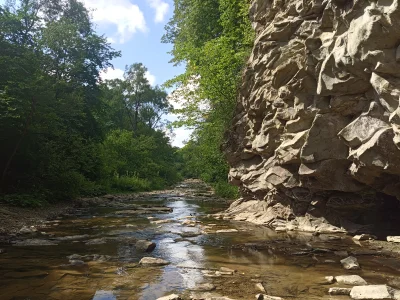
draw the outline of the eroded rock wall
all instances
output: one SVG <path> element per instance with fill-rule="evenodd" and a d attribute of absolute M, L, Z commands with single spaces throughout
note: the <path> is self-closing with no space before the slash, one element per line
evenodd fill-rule
<path fill-rule="evenodd" d="M 399 104 L 400 88 L 400 0 L 254 0 L 251 7 L 250 16 L 257 35 L 252 53 L 245 71 L 237 107 L 237 113 L 227 137 L 224 149 L 231 167 L 229 178 L 231 183 L 240 186 L 243 198 L 235 202 L 227 212 L 228 216 L 281 229 L 313 231 L 346 231 L 358 229 L 355 224 L 370 224 L 382 218 L 391 218 L 385 212 L 395 213 L 400 199 L 400 112 Z"/>

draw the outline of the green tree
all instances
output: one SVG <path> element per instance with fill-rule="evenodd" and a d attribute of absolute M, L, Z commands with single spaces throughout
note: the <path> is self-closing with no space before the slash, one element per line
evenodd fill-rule
<path fill-rule="evenodd" d="M 165 85 L 178 87 L 173 96 L 177 100 L 181 100 L 182 108 L 176 111 L 179 115 L 179 121 L 174 124 L 178 126 L 188 126 L 195 129 L 192 141 L 181 151 L 190 153 L 191 166 L 196 161 L 195 165 L 202 167 L 196 168 L 198 176 L 217 187 L 225 186 L 217 190 L 226 195 L 232 195 L 226 184 L 228 167 L 220 150 L 224 133 L 230 123 L 236 103 L 237 91 L 243 66 L 249 54 L 254 36 L 247 14 L 249 4 L 247 0 L 174 0 L 175 6 L 174 15 L 166 27 L 166 32 L 161 41 L 174 44 L 172 52 L 174 64 L 186 63 L 186 72 L 168 81 Z"/>

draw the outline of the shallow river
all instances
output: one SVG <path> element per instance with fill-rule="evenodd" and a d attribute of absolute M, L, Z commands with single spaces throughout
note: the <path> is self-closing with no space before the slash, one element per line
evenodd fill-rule
<path fill-rule="evenodd" d="M 97 300 L 128 299 L 153 300 L 172 293 L 180 294 L 185 299 L 202 299 L 209 295 L 219 295 L 237 299 L 254 299 L 259 292 L 255 283 L 262 283 L 268 294 L 286 299 L 349 299 L 349 296 L 328 296 L 327 291 L 330 286 L 325 284 L 324 276 L 359 274 L 370 284 L 383 284 L 400 285 L 399 275 L 400 262 L 379 253 L 379 249 L 370 250 L 365 243 L 354 242 L 348 237 L 337 235 L 323 235 L 276 233 L 268 228 L 223 220 L 217 220 L 208 215 L 227 208 L 227 202 L 214 200 L 200 184 L 185 183 L 170 193 L 159 193 L 120 202 L 116 205 L 77 209 L 76 213 L 47 223 L 35 233 L 18 236 L 14 245 L 0 245 L 5 251 L 0 257 L 0 299 L 92 299 Z M 344 270 L 340 262 L 343 249 L 356 257 L 363 269 L 354 271 Z M 161 258 L 169 262 L 166 266 L 149 267 L 137 265 L 141 258 L 147 256 Z M 153 252 L 148 253 L 137 250 L 134 243 L 138 240 L 152 240 L 157 246 Z M 237 271 L 231 275 L 215 273 L 221 266 Z M 199 284 L 210 283 L 215 287 L 212 291 L 201 291 Z M 152 213 L 151 207 L 170 207 L 172 212 L 162 213 L 156 210 Z M 235 229 L 239 232 L 217 232 L 225 229 Z M 158 220 L 168 220 L 169 223 L 155 222 Z M 67 258 L 75 254 L 75 258 Z"/>

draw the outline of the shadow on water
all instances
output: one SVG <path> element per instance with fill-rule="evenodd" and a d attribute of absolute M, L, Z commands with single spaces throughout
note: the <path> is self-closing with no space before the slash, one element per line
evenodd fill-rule
<path fill-rule="evenodd" d="M 369 282 L 376 284 L 385 283 L 399 273 L 400 263 L 373 253 L 361 253 L 363 246 L 341 236 L 277 233 L 265 227 L 208 218 L 207 214 L 224 209 L 227 204 L 208 197 L 186 197 L 184 189 L 177 189 L 177 193 L 152 195 L 147 198 L 126 202 L 123 207 L 102 207 L 78 211 L 76 215 L 46 224 L 37 234 L 23 236 L 23 241 L 39 240 L 39 245 L 0 245 L 7 252 L 0 255 L 0 299 L 38 299 L 151 300 L 175 292 L 189 298 L 189 291 L 201 283 L 212 282 L 217 288 L 217 293 L 237 299 L 252 299 L 259 292 L 255 287 L 255 282 L 264 282 L 269 294 L 283 297 L 299 299 L 331 299 L 327 294 L 327 286 L 322 284 L 324 276 L 350 274 L 359 274 Z M 341 268 L 339 256 L 335 252 L 343 250 L 359 252 L 358 260 L 363 267 L 361 271 L 346 271 Z M 169 265 L 162 267 L 144 267 L 137 264 L 140 259 L 146 256 L 156 257 L 169 261 Z M 134 244 L 137 239 L 151 240 L 158 245 L 152 253 L 138 252 Z M 146 204 L 146 208 L 165 206 L 172 208 L 172 212 L 166 213 L 137 213 L 132 207 Z M 206 276 L 222 267 L 238 270 L 231 276 Z M 235 233 L 216 233 L 217 229 L 233 229 L 240 231 Z M 168 220 L 164 222 L 150 223 L 156 220 Z M 55 245 L 45 245 L 46 241 Z"/>

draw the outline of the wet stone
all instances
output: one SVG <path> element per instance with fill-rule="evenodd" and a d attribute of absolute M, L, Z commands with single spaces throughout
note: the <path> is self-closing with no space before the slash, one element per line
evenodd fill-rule
<path fill-rule="evenodd" d="M 354 285 L 352 286 L 359 285 L 367 285 L 367 283 L 363 278 L 358 275 L 342 275 L 340 276 L 336 276 L 335 279 L 338 283 L 340 283 L 348 285 Z"/>
<path fill-rule="evenodd" d="M 19 231 L 20 234 L 28 234 L 37 232 L 37 228 L 34 226 L 26 227 L 28 226 L 23 226 Z"/>
<path fill-rule="evenodd" d="M 344 268 L 348 270 L 355 270 L 360 269 L 360 266 L 356 258 L 352 256 L 345 258 L 340 261 Z"/>
<path fill-rule="evenodd" d="M 216 287 L 213 284 L 209 283 L 205 283 L 203 284 L 199 284 L 195 286 L 195 287 L 190 290 L 194 291 L 211 291 L 215 290 Z"/>
<path fill-rule="evenodd" d="M 81 266 L 85 266 L 86 264 L 84 261 L 80 260 L 70 260 L 69 263 L 71 266 L 79 266 L 77 267 Z"/>
<path fill-rule="evenodd" d="M 334 288 L 330 288 L 328 292 L 331 295 L 350 295 L 351 290 L 352 290 L 351 288 L 347 288 L 333 287 Z"/>
<path fill-rule="evenodd" d="M 262 283 L 256 283 L 255 288 L 256 286 L 256 290 L 257 288 L 260 292 L 265 293 L 267 292 L 265 288 Z"/>
<path fill-rule="evenodd" d="M 135 244 L 135 248 L 140 251 L 145 252 L 151 252 L 156 248 L 156 244 L 153 242 L 148 241 L 144 240 L 138 240 Z"/>
<path fill-rule="evenodd" d="M 170 263 L 162 259 L 158 258 L 149 257 L 145 257 L 141 259 L 139 263 L 140 265 L 159 266 L 167 265 Z"/>
<path fill-rule="evenodd" d="M 374 240 L 377 238 L 376 236 L 368 234 L 360 234 L 362 235 L 357 235 L 352 238 L 357 241 Z"/>

